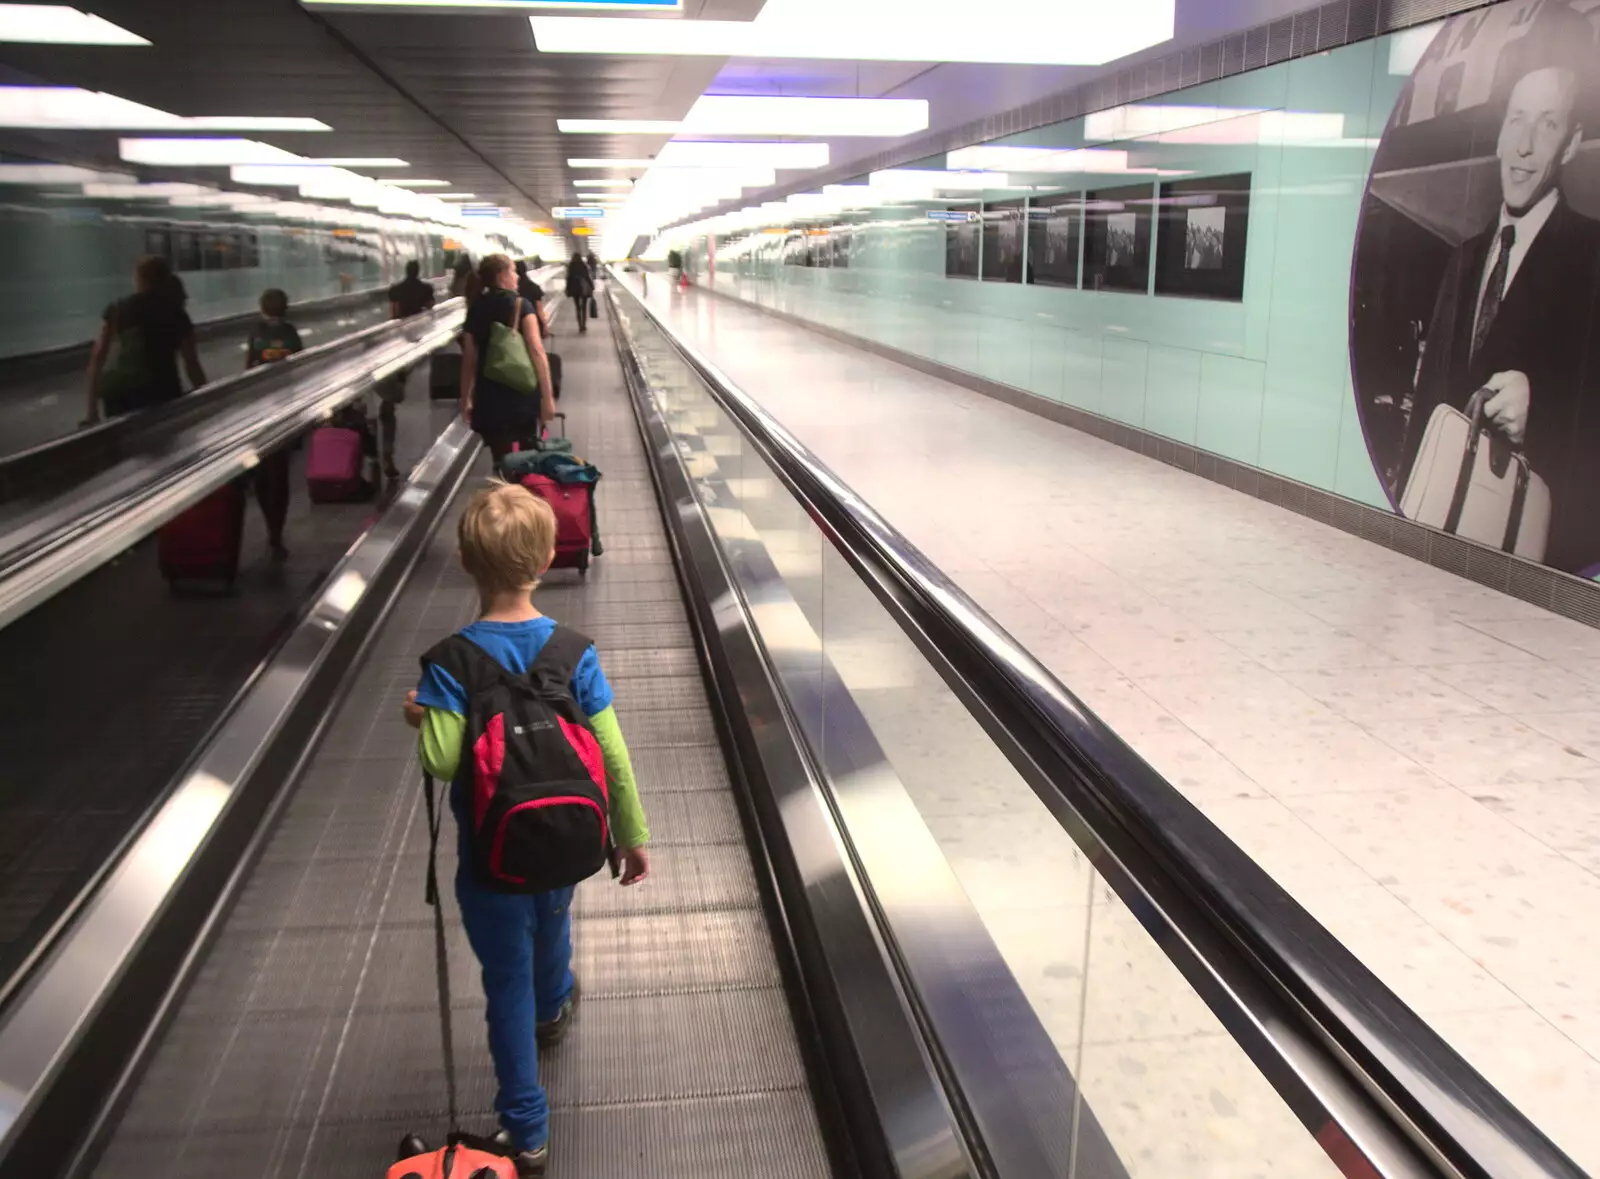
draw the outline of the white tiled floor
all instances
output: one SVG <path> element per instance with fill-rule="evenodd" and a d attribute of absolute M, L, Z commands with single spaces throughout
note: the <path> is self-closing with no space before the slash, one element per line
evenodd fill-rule
<path fill-rule="evenodd" d="M 654 285 L 653 299 L 688 337 L 942 567 L 1587 1169 L 1600 1172 L 1600 948 L 1592 936 L 1600 910 L 1600 633 L 1206 481 L 726 301 Z M 1094 919 L 1085 944 L 1028 948 L 1037 905 L 1062 929 L 1084 929 L 1083 891 L 1067 879 L 1043 886 L 1021 858 L 974 854 L 982 836 L 946 781 L 928 795 L 939 838 L 967 887 L 1060 1043 L 1080 1043 L 1086 1094 L 1120 1145 L 1136 1141 L 1137 1175 L 1218 1173 L 1243 1176 L 1250 1152 L 1154 1147 L 1137 1133 L 1169 1089 L 1213 1149 L 1253 1126 L 1237 1114 L 1263 1100 L 1225 1043 L 1216 1075 L 1252 1093 L 1241 1105 L 1221 1082 L 1194 1074 L 1216 1025 L 1187 1026 L 1170 1006 L 1141 1009 L 1139 992 L 1099 972 L 1117 959 L 1115 919 Z M 1315 1160 L 1278 1157 L 1271 1175 L 1319 1174 Z M 930 775 L 904 752 L 895 765 L 907 779 Z M 1172 1083 L 1151 1087 L 1151 1069 L 1167 1069 Z M 1100 987 L 1124 1008 L 1097 1006 Z"/>

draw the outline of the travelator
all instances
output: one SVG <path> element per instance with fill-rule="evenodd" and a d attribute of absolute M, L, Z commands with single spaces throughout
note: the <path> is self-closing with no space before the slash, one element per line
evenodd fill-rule
<path fill-rule="evenodd" d="M 615 276 L 604 299 L 611 340 L 562 341 L 573 437 L 605 475 L 598 494 L 607 552 L 584 580 L 549 578 L 540 605 L 594 637 L 613 682 L 655 831 L 652 880 L 626 893 L 598 880 L 581 888 L 574 912 L 585 1008 L 545 1073 L 553 1102 L 553 1175 L 999 1176 L 1581 1176 L 1579 1169 L 957 587 Z M 431 927 L 420 897 L 421 797 L 397 707 L 421 651 L 475 608 L 448 527 L 481 460 L 479 443 L 455 421 L 339 563 L 134 831 L 7 983 L 0 1012 L 0 1175 L 375 1175 L 400 1131 L 442 1127 L 445 1103 L 432 998 Z M 0 618 L 10 619 L 249 464 L 248 456 L 391 365 L 407 365 L 455 327 L 450 307 L 351 356 L 314 358 L 155 446 L 129 436 L 70 513 L 40 494 L 0 565 Z M 450 947 L 465 1107 L 486 1119 L 491 1085 L 464 941 Z"/>

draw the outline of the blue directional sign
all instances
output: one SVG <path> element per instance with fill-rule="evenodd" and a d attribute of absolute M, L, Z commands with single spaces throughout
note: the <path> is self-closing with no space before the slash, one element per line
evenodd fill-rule
<path fill-rule="evenodd" d="M 929 210 L 927 214 L 928 219 L 939 221 L 951 221 L 960 222 L 975 221 L 979 219 L 979 215 L 973 211 L 947 210 Z"/>
<path fill-rule="evenodd" d="M 605 208 L 595 206 L 565 206 L 553 208 L 552 212 L 557 219 L 568 220 L 585 220 L 602 219 L 605 215 Z"/>

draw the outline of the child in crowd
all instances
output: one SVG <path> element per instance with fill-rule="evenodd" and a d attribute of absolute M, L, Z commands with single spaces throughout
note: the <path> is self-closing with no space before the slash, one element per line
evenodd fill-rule
<path fill-rule="evenodd" d="M 297 330 L 287 319 L 289 300 L 284 290 L 274 288 L 264 291 L 258 302 L 262 318 L 252 327 L 247 344 L 247 369 L 286 359 L 304 348 Z M 274 561 L 285 561 L 288 554 L 283 542 L 283 532 L 288 509 L 290 477 L 288 448 L 283 447 L 263 457 L 252 476 L 256 495 L 268 529 L 270 550 Z"/>
<path fill-rule="evenodd" d="M 572 1024 L 578 999 L 578 981 L 571 972 L 571 887 L 535 894 L 498 892 L 484 881 L 469 833 L 473 758 L 465 755 L 471 692 L 461 679 L 484 678 L 469 665 L 451 671 L 425 658 L 420 686 L 406 697 L 406 721 L 419 730 L 418 754 L 427 773 L 452 783 L 450 800 L 460 833 L 456 892 L 468 938 L 481 967 L 487 1008 L 488 1038 L 498 1083 L 496 1109 L 522 1179 L 544 1175 L 549 1152 L 548 1103 L 539 1081 L 537 1048 L 558 1042 Z M 458 522 L 460 560 L 478 588 L 480 617 L 458 632 L 515 677 L 526 674 L 555 634 L 575 665 L 568 682 L 573 699 L 586 716 L 604 763 L 612 843 L 620 854 L 621 884 L 633 885 L 648 875 L 647 830 L 628 753 L 612 704 L 612 693 L 593 647 L 539 612 L 530 597 L 554 556 L 557 523 L 549 505 L 520 486 L 498 482 L 474 494 Z"/>

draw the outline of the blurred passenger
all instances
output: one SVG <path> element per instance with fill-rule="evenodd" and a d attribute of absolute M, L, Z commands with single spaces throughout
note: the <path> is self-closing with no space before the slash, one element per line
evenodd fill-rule
<path fill-rule="evenodd" d="M 580 254 L 574 254 L 569 261 L 565 282 L 565 294 L 575 302 L 579 333 L 586 333 L 590 298 L 594 295 L 595 285 L 588 265 Z"/>
<path fill-rule="evenodd" d="M 496 466 L 513 445 L 537 439 L 555 412 L 552 377 L 536 324 L 533 304 L 516 293 L 516 275 L 510 258 L 503 254 L 491 254 L 481 261 L 476 277 L 482 291 L 469 308 L 462 338 L 461 407 L 463 416 L 488 447 Z M 513 328 L 526 349 L 538 378 L 537 392 L 524 393 L 483 375 L 495 335 L 494 325 Z"/>
<path fill-rule="evenodd" d="M 546 308 L 543 303 L 544 293 L 541 287 L 530 275 L 528 262 L 518 260 L 515 264 L 517 276 L 517 292 L 535 306 L 541 338 L 548 338 L 550 330 L 546 317 Z"/>
<path fill-rule="evenodd" d="M 207 382 L 197 354 L 193 326 L 185 310 L 186 292 L 164 258 L 146 255 L 135 267 L 135 293 L 108 306 L 89 357 L 86 426 L 106 417 L 114 417 L 173 401 L 184 393 L 177 369 L 180 354 L 191 385 L 197 388 Z"/>
<path fill-rule="evenodd" d="M 468 254 L 463 252 L 458 255 L 454 268 L 454 272 L 449 294 L 452 298 L 466 296 L 469 292 L 469 287 L 474 276 L 474 271 Z"/>
<path fill-rule="evenodd" d="M 519 841 L 578 837 L 582 823 L 565 819 L 563 827 L 531 828 L 548 809 L 523 807 L 521 837 L 496 844 L 488 857 L 472 811 L 500 787 L 501 764 L 483 752 L 491 727 L 475 732 L 501 683 L 537 671 L 570 695 L 560 711 L 521 704 L 523 723 L 513 724 L 500 712 L 490 722 L 508 779 L 523 789 L 583 766 L 609 789 L 580 797 L 545 798 L 546 804 L 604 803 L 622 886 L 634 886 L 649 875 L 649 833 L 625 740 L 613 704 L 613 695 L 592 643 L 543 615 L 530 599 L 554 555 L 558 524 L 548 503 L 519 486 L 500 483 L 476 492 L 460 518 L 458 536 L 461 563 L 477 587 L 480 609 L 477 619 L 424 653 L 421 681 L 402 706 L 406 722 L 419 730 L 415 749 L 426 773 L 449 786 L 449 804 L 459 827 L 455 890 L 468 940 L 479 962 L 486 1004 L 487 1038 L 498 1088 L 494 1104 L 519 1179 L 538 1179 L 546 1174 L 550 1147 L 549 1105 L 540 1077 L 539 1050 L 559 1044 L 574 1024 L 581 991 L 572 967 L 571 914 L 574 884 L 542 891 L 520 890 L 494 875 L 503 853 L 514 860 Z M 534 733 L 561 725 L 567 741 Z"/>
<path fill-rule="evenodd" d="M 283 360 L 303 350 L 303 344 L 295 326 L 288 321 L 289 299 L 284 291 L 274 288 L 263 292 L 259 302 L 261 318 L 252 328 L 247 345 L 247 369 Z M 250 477 L 268 530 L 268 542 L 273 560 L 281 562 L 289 557 L 283 538 L 290 494 L 289 448 L 283 447 L 263 456 Z"/>
<path fill-rule="evenodd" d="M 399 478 L 399 471 L 394 460 L 397 430 L 396 406 L 404 401 L 409 371 L 402 371 L 378 383 L 380 448 L 382 471 L 387 479 Z M 406 263 L 404 279 L 389 288 L 388 294 L 391 319 L 404 319 L 432 308 L 436 299 L 432 283 L 420 279 L 420 263 L 414 260 Z"/>

